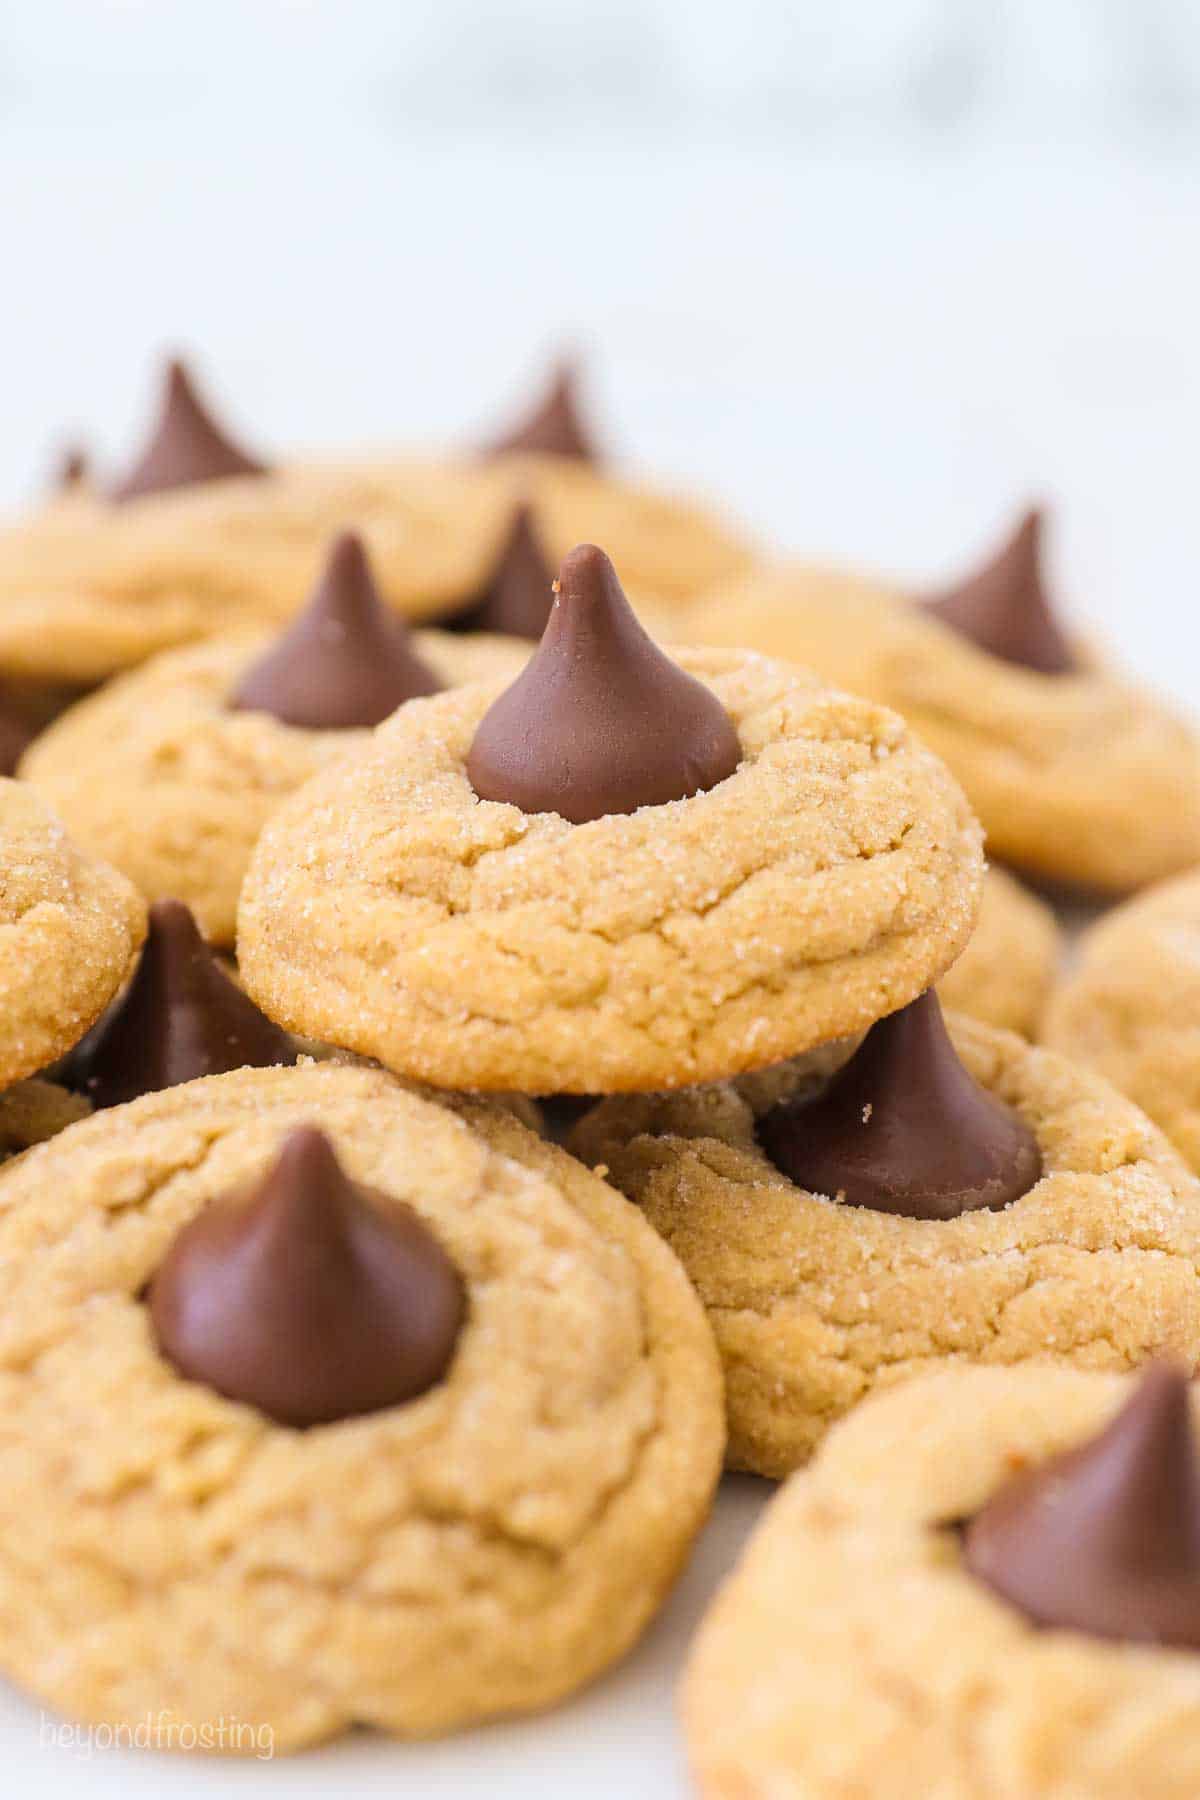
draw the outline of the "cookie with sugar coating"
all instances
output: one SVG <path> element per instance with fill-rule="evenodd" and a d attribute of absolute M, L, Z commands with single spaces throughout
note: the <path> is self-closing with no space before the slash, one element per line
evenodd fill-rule
<path fill-rule="evenodd" d="M 894 588 L 844 571 L 788 565 L 765 568 L 722 586 L 690 609 L 684 631 L 695 643 L 748 646 L 813 668 L 826 679 L 897 709 L 956 775 L 983 824 L 990 852 L 1016 869 L 1071 886 L 1121 894 L 1200 862 L 1200 738 L 1189 719 L 1096 656 L 1081 654 L 1072 672 L 1046 674 L 994 656 Z"/>
<path fill-rule="evenodd" d="M 875 1390 L 947 1364 L 1052 1361 L 1120 1371 L 1161 1352 L 1200 1361 L 1200 1190 L 1177 1154 L 1146 1116 L 1091 1072 L 1005 1032 L 952 1016 L 953 1045 L 972 1076 L 1034 1133 L 1042 1169 L 1031 1187 L 999 1210 L 970 1210 L 953 1217 L 906 1216 L 812 1190 L 783 1172 L 764 1147 L 760 1123 L 780 1101 L 821 1095 L 835 1058 L 827 1052 L 754 1079 L 655 1096 L 619 1096 L 601 1102 L 572 1130 L 567 1147 L 625 1191 L 672 1247 L 708 1309 L 725 1365 L 731 1464 L 770 1476 L 784 1476 L 807 1460 L 832 1423 Z M 926 1129 L 944 1135 L 963 1128 L 951 1117 Z"/>
<path fill-rule="evenodd" d="M 239 911 L 238 962 L 253 998 L 290 1029 L 375 1057 L 394 1070 L 446 1087 L 590 1093 L 678 1086 L 765 1066 L 857 1029 L 916 996 L 955 959 L 973 927 L 983 873 L 978 828 L 953 780 L 894 714 L 753 653 L 678 652 L 678 664 L 715 697 L 737 733 L 741 764 L 705 792 L 573 824 L 560 814 L 478 797 L 466 768 L 479 726 L 503 688 L 478 686 L 414 702 L 377 731 L 366 750 L 321 774 L 274 815 L 253 855 Z"/>
<path fill-rule="evenodd" d="M 378 1070 L 327 1063 L 219 1075 L 154 1094 L 83 1121 L 0 1172 L 0 1376 L 6 1407 L 0 1458 L 0 1666 L 18 1684 L 69 1716 L 116 1725 L 165 1714 L 184 1732 L 236 1717 L 247 1730 L 224 1749 L 293 1751 L 362 1724 L 413 1737 L 552 1705 L 620 1657 L 654 1615 L 708 1509 L 723 1447 L 719 1370 L 707 1323 L 677 1263 L 632 1206 L 563 1152 L 547 1147 L 503 1109 L 461 1100 L 439 1105 Z M 407 1207 L 453 1263 L 466 1303 L 449 1364 L 431 1387 L 404 1402 L 298 1429 L 181 1372 L 162 1350 L 145 1297 L 169 1253 L 200 1215 L 261 1177 L 290 1132 L 317 1126 L 377 1208 Z"/>
<path fill-rule="evenodd" d="M 874 1398 L 832 1432 L 812 1466 L 782 1489 L 699 1629 L 682 1683 L 681 1706 L 692 1772 L 702 1800 L 839 1800 L 851 1793 L 891 1800 L 934 1794 L 964 1800 L 1010 1795 L 1025 1800 L 1186 1800 L 1200 1788 L 1200 1656 L 1147 1643 L 1111 1642 L 1079 1631 L 1037 1627 L 974 1576 L 964 1562 L 960 1527 L 1021 1470 L 1082 1444 L 1104 1428 L 1132 1394 L 1134 1377 L 1032 1365 L 1021 1369 L 949 1369 Z"/>

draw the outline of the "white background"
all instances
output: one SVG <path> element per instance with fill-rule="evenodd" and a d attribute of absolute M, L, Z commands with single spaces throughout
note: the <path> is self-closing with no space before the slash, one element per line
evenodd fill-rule
<path fill-rule="evenodd" d="M 656 0 L 267 4 L 265 0 L 0 0 L 0 502 L 16 507 L 36 490 L 56 441 L 81 432 L 110 460 L 129 455 L 148 405 L 152 357 L 164 346 L 191 347 L 245 438 L 264 447 L 463 442 L 497 424 L 555 347 L 586 349 L 594 409 L 614 448 L 638 465 L 712 488 L 779 544 L 935 579 L 976 553 L 1027 495 L 1057 500 L 1054 569 L 1067 600 L 1151 678 L 1200 701 L 1198 608 L 1200 10 L 1189 0 Z M 0 1691 L 6 1783 L 15 1794 L 52 1782 L 62 1795 L 354 1790 L 500 1800 L 553 1787 L 572 1796 L 682 1792 L 668 1699 L 678 1655 L 702 1599 L 758 1506 L 756 1483 L 734 1483 L 679 1597 L 641 1652 L 594 1692 L 548 1719 L 414 1751 L 360 1741 L 284 1768 L 160 1764 L 39 1748 L 36 1713 Z"/>
<path fill-rule="evenodd" d="M 556 345 L 592 351 L 593 397 L 614 445 L 635 462 L 718 489 L 778 542 L 933 577 L 973 556 L 1028 493 L 1062 499 L 1053 551 L 1065 593 L 1149 674 L 1178 681 L 1200 543 L 1194 496 L 1198 405 L 1200 12 L 1189 0 L 614 0 L 444 0 L 270 5 L 264 0 L 0 0 L 0 503 L 31 493 L 57 438 L 78 431 L 123 459 L 146 416 L 152 352 L 193 345 L 245 435 L 262 445 L 453 442 L 491 426 Z"/>

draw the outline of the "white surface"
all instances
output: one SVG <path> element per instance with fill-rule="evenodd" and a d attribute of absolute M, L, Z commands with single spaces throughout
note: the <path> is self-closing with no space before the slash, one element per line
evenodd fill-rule
<path fill-rule="evenodd" d="M 639 463 L 712 487 L 779 543 L 935 578 L 974 554 L 1030 492 L 1060 501 L 1053 561 L 1070 602 L 1149 676 L 1200 702 L 1196 448 L 1200 402 L 1197 141 L 1180 127 L 1200 62 L 1186 4 L 1155 4 L 1179 88 L 1122 54 L 1071 48 L 1089 6 L 905 2 L 894 40 L 837 44 L 783 31 L 771 1 L 656 8 L 673 56 L 647 73 L 638 6 L 507 5 L 482 39 L 491 8 L 338 7 L 377 34 L 325 46 L 328 7 L 221 3 L 164 9 L 44 0 L 0 33 L 0 367 L 0 502 L 28 493 L 57 438 L 81 430 L 112 457 L 128 455 L 146 410 L 149 354 L 163 344 L 196 346 L 232 416 L 263 447 L 464 440 L 490 426 L 556 343 L 591 347 L 596 415 Z M 38 1711 L 0 1688 L 4 1791 L 74 1796 L 418 1794 L 425 1800 L 525 1800 L 534 1793 L 677 1798 L 685 1789 L 669 1700 L 682 1650 L 706 1597 L 746 1531 L 765 1490 L 728 1481 L 714 1521 L 672 1606 L 628 1664 L 553 1716 L 419 1749 L 360 1739 L 290 1763 L 237 1765 L 55 1750 L 40 1742 Z M 903 87 L 896 60 L 909 24 L 975 20 L 950 90 Z M 918 129 L 914 119 L 974 105 L 1000 122 L 950 138 Z M 1006 55 L 980 65 L 977 26 L 994 11 L 1004 22 Z M 1153 131 L 1111 71 L 1159 96 Z M 1115 3 L 1100 9 L 1112 30 L 1149 10 Z M 1091 135 L 1097 112 L 1123 119 L 1120 140 Z M 1021 50 L 1020 17 L 1037 13 L 1044 37 Z"/>
<path fill-rule="evenodd" d="M 106 123 L 15 111 L 0 121 L 5 267 L 0 292 L 5 361 L 0 497 L 28 492 L 58 435 L 81 429 L 120 458 L 129 455 L 148 406 L 148 354 L 163 342 L 202 346 L 216 388 L 248 435 L 264 446 L 461 439 L 491 426 L 555 341 L 593 346 L 596 406 L 615 439 L 647 466 L 712 486 L 779 541 L 931 578 L 976 553 L 1023 496 L 1045 492 L 1061 501 L 1054 551 L 1065 592 L 1083 615 L 1118 637 L 1134 662 L 1165 683 L 1187 675 L 1178 651 L 1192 644 L 1200 523 L 1194 496 L 1200 382 L 1195 323 L 1200 314 L 1196 176 L 1191 161 L 995 141 L 955 154 L 861 140 L 821 147 L 639 135 L 527 138 L 396 130 L 373 114 L 279 121 L 276 133 L 231 110 L 214 161 L 203 113 Z"/>

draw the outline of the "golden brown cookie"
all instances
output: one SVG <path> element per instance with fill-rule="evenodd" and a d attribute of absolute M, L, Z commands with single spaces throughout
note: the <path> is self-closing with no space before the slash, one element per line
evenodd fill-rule
<path fill-rule="evenodd" d="M 621 1197 L 499 1109 L 464 1101 L 441 1107 L 377 1070 L 328 1064 L 216 1076 L 103 1113 L 29 1153 L 0 1176 L 0 1399 L 0 1664 L 17 1683 L 70 1716 L 114 1724 L 160 1714 L 184 1726 L 236 1716 L 285 1752 L 362 1724 L 419 1736 L 553 1704 L 623 1654 L 655 1612 L 707 1511 L 721 1456 L 720 1373 L 703 1315 L 673 1257 Z M 466 1289 L 466 1316 L 445 1378 L 409 1403 L 298 1431 L 182 1376 L 159 1354 L 142 1294 L 180 1232 L 208 1203 L 262 1173 L 286 1134 L 301 1124 L 323 1128 L 352 1178 L 414 1209 L 456 1265 Z"/>
<path fill-rule="evenodd" d="M 696 643 L 745 645 L 810 666 L 830 681 L 897 709 L 958 777 L 983 824 L 992 855 L 1042 877 L 1076 886 L 1122 892 L 1200 862 L 1200 739 L 1190 723 L 1102 661 L 1085 661 L 1075 673 L 1047 676 L 992 656 L 892 589 L 848 574 L 795 566 L 760 571 L 702 600 L 688 616 L 686 632 Z"/>
<path fill-rule="evenodd" d="M 503 517 L 527 500 L 554 565 L 577 543 L 603 543 L 634 597 L 668 606 L 690 600 L 714 583 L 733 578 L 753 566 L 752 550 L 741 532 L 718 507 L 643 484 L 640 480 L 562 456 L 524 453 L 504 455 L 489 466 L 503 491 Z"/>
<path fill-rule="evenodd" d="M 117 991 L 145 934 L 145 906 L 133 887 L 112 868 L 80 851 L 43 800 L 24 784 L 0 778 L 0 1087 L 6 1088 L 46 1067 L 75 1045 Z"/>
<path fill-rule="evenodd" d="M 238 894 L 253 844 L 279 802 L 332 760 L 366 743 L 368 731 L 314 731 L 284 723 L 262 711 L 231 711 L 227 704 L 243 676 L 269 648 L 270 634 L 220 639 L 163 653 L 77 704 L 36 740 L 22 761 L 21 773 L 58 812 L 81 845 L 113 862 L 150 899 L 177 897 L 189 904 L 208 940 L 222 946 L 233 944 Z M 483 634 L 458 635 L 432 630 L 414 633 L 413 649 L 447 684 L 515 675 L 528 655 L 528 645 Z"/>
<path fill-rule="evenodd" d="M 952 1020 L 954 1043 L 971 1073 L 1034 1130 L 1043 1170 L 1034 1187 L 1001 1211 L 971 1211 L 951 1219 L 910 1218 L 839 1203 L 794 1185 L 770 1160 L 755 1136 L 758 1119 L 788 1090 L 780 1080 L 753 1088 L 718 1085 L 673 1095 L 617 1098 L 603 1102 L 576 1127 L 568 1145 L 632 1198 L 677 1253 L 710 1314 L 725 1364 L 732 1465 L 779 1477 L 803 1463 L 831 1423 L 874 1389 L 952 1361 L 1016 1363 L 1041 1357 L 1101 1368 L 1129 1368 L 1155 1352 L 1175 1352 L 1192 1364 L 1200 1357 L 1200 1189 L 1161 1134 L 1140 1112 L 1092 1074 L 1008 1034 L 962 1018 Z M 811 1066 L 794 1069 L 793 1090 L 815 1085 Z"/>
<path fill-rule="evenodd" d="M 1060 932 L 1052 909 L 1001 868 L 990 867 L 985 879 L 978 922 L 965 950 L 939 982 L 939 994 L 947 1007 L 989 1024 L 1034 1038 L 1055 976 L 1060 950 Z"/>
<path fill-rule="evenodd" d="M 1189 1800 L 1200 1788 L 1200 1655 L 1034 1626 L 965 1568 L 956 1522 L 974 1515 L 1019 1469 L 1079 1444 L 1105 1426 L 1132 1390 L 1128 1378 L 1042 1366 L 944 1371 L 872 1400 L 831 1434 L 811 1468 L 784 1487 L 701 1627 L 682 1686 L 682 1709 L 692 1768 L 703 1800 L 906 1800 L 936 1795 L 942 1800 Z"/>
<path fill-rule="evenodd" d="M 92 1110 L 89 1101 L 48 1079 L 32 1078 L 17 1083 L 0 1094 L 0 1161 L 16 1155 L 33 1145 L 49 1140 L 67 1127 L 89 1116 Z"/>
<path fill-rule="evenodd" d="M 561 816 L 478 799 L 464 767 L 479 722 L 501 688 L 478 686 L 413 702 L 377 732 L 364 752 L 321 774 L 272 818 L 253 857 L 239 913 L 239 968 L 253 998 L 289 1029 L 345 1046 L 440 1086 L 550 1093 L 668 1087 L 763 1066 L 860 1027 L 913 997 L 955 957 L 972 928 L 982 872 L 977 828 L 953 782 L 892 714 L 755 655 L 698 651 L 679 658 L 719 699 L 739 732 L 744 761 L 733 775 L 694 797 L 572 826 Z"/>
<path fill-rule="evenodd" d="M 495 527 L 487 499 L 497 483 L 485 474 L 422 463 L 357 464 L 298 466 L 270 474 L 196 484 L 115 505 L 99 499 L 91 507 L 55 508 L 0 535 L 0 668 L 28 677 L 98 681 L 163 649 L 217 634 L 279 622 L 290 616 L 304 600 L 321 552 L 334 531 L 354 526 L 363 533 L 385 593 L 398 608 L 427 616 L 448 608 L 470 587 L 486 563 Z"/>
<path fill-rule="evenodd" d="M 1200 871 L 1163 884 L 1111 912 L 1083 934 L 1076 961 L 1051 996 L 1043 1031 L 1044 1040 L 1054 1048 L 1101 1073 L 1147 1112 L 1196 1170 L 1200 1170 Z"/>
<path fill-rule="evenodd" d="M 490 463 L 383 460 L 287 466 L 262 475 L 205 482 L 114 504 L 98 499 L 46 508 L 39 516 L 0 532 L 0 671 L 34 679 L 97 682 L 164 649 L 229 631 L 282 622 L 302 604 L 320 554 L 333 532 L 353 528 L 363 534 L 384 595 L 397 609 L 416 620 L 431 620 L 471 604 L 486 580 L 519 500 L 529 500 L 553 564 L 579 539 L 605 533 L 634 592 L 673 601 L 732 574 L 750 561 L 743 543 L 701 508 L 551 457 L 506 457 Z"/>

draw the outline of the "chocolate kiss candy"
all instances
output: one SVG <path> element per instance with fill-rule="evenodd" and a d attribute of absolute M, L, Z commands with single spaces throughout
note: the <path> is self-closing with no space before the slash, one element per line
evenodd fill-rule
<path fill-rule="evenodd" d="M 580 545 L 564 559 L 550 617 L 539 646 L 522 674 L 492 705 L 478 726 L 466 763 L 468 777 L 480 798 L 513 803 L 526 813 L 553 812 L 576 824 L 692 796 L 715 785 L 736 771 L 742 755 L 735 728 L 714 694 L 663 655 L 638 623 L 607 556 L 593 545 Z"/>
<path fill-rule="evenodd" d="M 452 629 L 494 632 L 537 641 L 542 637 L 553 602 L 553 580 L 536 533 L 530 508 L 522 505 L 514 513 L 510 528 L 479 601 L 447 622 Z"/>
<path fill-rule="evenodd" d="M 161 408 L 151 439 L 138 463 L 110 495 L 118 502 L 187 485 L 236 476 L 265 474 L 265 466 L 246 454 L 227 438 L 205 410 L 181 361 L 170 361 L 167 366 Z"/>
<path fill-rule="evenodd" d="M 600 459 L 582 424 L 576 402 L 574 370 L 566 363 L 556 370 L 545 396 L 523 423 L 510 433 L 491 445 L 489 454 L 525 453 L 552 454 L 595 464 Z"/>
<path fill-rule="evenodd" d="M 854 1055 L 816 1099 L 785 1101 L 758 1120 L 758 1140 L 774 1164 L 799 1187 L 858 1206 L 914 1219 L 948 1220 L 975 1209 L 1001 1209 L 1028 1191 L 1040 1177 L 1041 1159 L 1036 1139 L 1018 1115 L 988 1093 L 964 1067 L 949 1039 L 936 995 L 931 989 L 912 1004 L 874 1024 Z"/>
<path fill-rule="evenodd" d="M 972 1573 L 1041 1626 L 1064 1628 L 1104 1637 L 1200 1650 L 1200 1475 L 1188 1401 L 1189 1385 L 1185 1372 L 1160 1363 L 1149 1367 L 1130 1400 L 1101 1434 L 1075 1450 L 1056 1456 L 1004 1486 L 966 1527 L 965 1561 Z"/>
<path fill-rule="evenodd" d="M 945 623 L 997 658 L 1049 675 L 1072 673 L 1078 666 L 1071 648 L 1057 623 L 1043 587 L 1040 565 L 1041 512 L 1033 509 L 1025 514 L 1011 539 L 988 566 L 943 596 L 927 601 L 928 609 Z"/>
<path fill-rule="evenodd" d="M 269 1020 L 222 970 L 200 934 L 190 910 L 178 900 L 161 900 L 150 906 L 148 934 L 136 972 L 126 991 L 77 1049 L 70 1061 L 70 1082 L 98 1107 L 115 1105 L 186 1081 L 247 1066 L 262 1067 L 295 1063 L 296 1053 L 290 1037 Z"/>
<path fill-rule="evenodd" d="M 246 672 L 229 703 L 231 709 L 264 711 L 287 724 L 318 731 L 374 726 L 411 698 L 437 691 L 442 684 L 411 647 L 406 626 L 387 609 L 376 588 L 361 540 L 350 532 L 335 539 L 321 580 L 307 605 L 269 652 Z"/>
<path fill-rule="evenodd" d="M 309 1126 L 291 1132 L 266 1176 L 247 1194 L 211 1204 L 178 1234 L 148 1291 L 149 1312 L 162 1354 L 184 1375 L 252 1406 L 284 1425 L 307 1428 L 414 1400 L 444 1377 L 467 1309 L 463 1284 L 451 1260 L 411 1208 L 349 1182 L 326 1136 Z"/>

